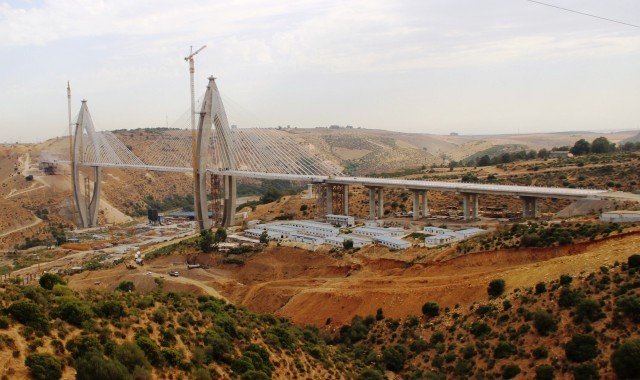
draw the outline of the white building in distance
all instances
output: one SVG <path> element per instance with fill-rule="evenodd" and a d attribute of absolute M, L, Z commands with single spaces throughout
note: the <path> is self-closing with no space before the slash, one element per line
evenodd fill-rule
<path fill-rule="evenodd" d="M 333 225 L 338 225 L 342 227 L 350 227 L 354 225 L 355 223 L 355 219 L 353 216 L 343 215 L 332 214 L 328 214 L 327 213 L 326 218 L 327 223 L 329 223 Z"/>

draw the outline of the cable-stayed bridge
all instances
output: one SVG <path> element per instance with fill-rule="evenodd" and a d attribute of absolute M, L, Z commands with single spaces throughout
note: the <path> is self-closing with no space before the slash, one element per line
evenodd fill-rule
<path fill-rule="evenodd" d="M 86 101 L 83 102 L 75 124 L 75 132 L 72 137 L 71 157 L 56 160 L 71 164 L 74 195 L 81 226 L 86 227 L 96 226 L 101 187 L 101 172 L 103 168 L 136 169 L 140 170 L 193 173 L 196 220 L 200 229 L 208 228 L 214 223 L 226 226 L 234 224 L 236 189 L 236 179 L 241 177 L 303 181 L 313 183 L 317 189 L 318 210 L 326 214 L 349 214 L 349 185 L 361 185 L 369 188 L 369 218 L 383 217 L 384 189 L 391 187 L 408 189 L 413 192 L 413 218 L 417 219 L 428 215 L 427 190 L 457 192 L 463 194 L 463 208 L 465 221 L 478 218 L 478 195 L 489 194 L 520 197 L 523 202 L 523 216 L 530 219 L 536 216 L 537 198 L 557 198 L 574 199 L 607 197 L 607 191 L 603 190 L 504 185 L 345 176 L 337 165 L 326 159 L 310 144 L 300 140 L 284 130 L 257 128 L 230 128 L 215 78 L 211 77 L 197 114 L 197 130 L 168 130 L 147 145 L 140 147 L 129 147 L 112 133 L 96 131 Z M 93 170 L 93 185 L 85 177 L 84 192 L 80 179 L 80 170 L 84 167 Z M 207 185 L 210 181 L 212 205 L 207 202 Z M 209 206 L 212 210 L 213 220 L 209 219 Z"/>

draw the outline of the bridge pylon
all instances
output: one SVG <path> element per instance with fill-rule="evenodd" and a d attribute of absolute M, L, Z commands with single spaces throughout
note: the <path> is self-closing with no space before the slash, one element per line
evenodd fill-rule
<path fill-rule="evenodd" d="M 235 142 L 229 126 L 225 110 L 214 77 L 210 77 L 204 97 L 199 115 L 194 151 L 193 167 L 194 181 L 194 203 L 196 223 L 199 230 L 210 229 L 213 224 L 209 217 L 206 187 L 206 176 L 208 169 L 210 141 L 216 141 L 212 148 L 219 151 L 213 153 L 220 158 L 219 167 L 211 170 L 212 174 L 222 175 L 222 185 L 224 189 L 224 197 L 222 211 L 222 219 L 213 214 L 214 220 L 218 219 L 225 228 L 231 226 L 235 223 L 236 201 L 237 188 L 235 176 L 223 174 L 225 171 L 236 170 Z"/>
<path fill-rule="evenodd" d="M 79 226 L 83 228 L 96 227 L 97 223 L 101 191 L 102 169 L 98 166 L 90 166 L 93 176 L 93 189 L 91 192 L 91 180 L 85 176 L 86 184 L 83 195 L 80 177 L 80 168 L 83 162 L 85 149 L 90 149 L 96 146 L 96 134 L 92 119 L 88 109 L 87 102 L 83 100 L 76 124 L 73 138 L 71 164 L 72 184 L 75 204 L 78 212 Z M 85 142 L 85 137 L 89 140 Z"/>

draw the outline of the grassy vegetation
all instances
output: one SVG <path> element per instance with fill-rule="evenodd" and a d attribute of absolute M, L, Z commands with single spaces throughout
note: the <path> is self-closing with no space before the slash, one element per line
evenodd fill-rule
<path fill-rule="evenodd" d="M 639 372 L 640 255 L 626 261 L 577 278 L 566 275 L 556 280 L 503 295 L 504 282 L 498 279 L 487 284 L 487 301 L 467 307 L 443 308 L 429 299 L 417 313 L 401 320 L 385 317 L 382 309 L 366 317 L 357 316 L 335 333 L 324 332 L 312 327 L 297 327 L 284 319 L 252 313 L 212 297 L 154 291 L 149 294 L 138 294 L 133 283 L 124 282 L 111 294 L 96 292 L 74 292 L 57 276 L 47 276 L 40 286 L 3 285 L 0 294 L 0 348 L 13 351 L 14 362 L 24 363 L 35 378 L 58 379 L 67 367 L 74 367 L 80 378 L 123 379 L 157 377 L 211 379 L 226 374 L 242 379 L 268 379 L 272 377 L 351 378 L 382 379 L 384 371 L 391 371 L 405 378 L 511 378 L 517 376 L 528 378 L 610 376 L 617 372 L 619 379 L 632 377 Z M 21 344 L 2 330 L 16 330 Z M 9 363 L 7 373 L 14 370 Z"/>
<path fill-rule="evenodd" d="M 572 222 L 529 222 L 500 227 L 496 231 L 464 241 L 457 246 L 457 251 L 463 253 L 509 248 L 534 248 L 558 246 L 566 245 L 581 241 L 594 240 L 622 232 L 632 225 L 626 224 L 591 222 Z"/>

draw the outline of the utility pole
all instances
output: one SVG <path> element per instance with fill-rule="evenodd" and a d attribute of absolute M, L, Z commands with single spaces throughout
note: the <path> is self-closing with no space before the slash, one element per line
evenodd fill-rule
<path fill-rule="evenodd" d="M 68 80 L 67 87 L 68 111 L 68 118 L 69 140 L 69 146 L 70 158 L 72 161 L 73 149 L 72 126 L 71 105 L 71 93 L 70 84 Z"/>
<path fill-rule="evenodd" d="M 191 110 L 191 119 L 192 141 L 192 164 L 193 168 L 194 178 L 196 178 L 198 169 L 197 167 L 196 146 L 195 108 L 195 93 L 194 76 L 195 72 L 194 61 L 194 56 L 207 47 L 204 45 L 194 52 L 193 50 L 193 46 L 190 47 L 190 55 L 184 58 L 189 64 L 190 82 Z M 196 197 L 194 197 L 194 217 L 197 213 L 196 209 L 197 205 Z M 195 181 L 194 182 L 194 195 L 196 190 Z M 198 221 L 196 219 L 196 229 L 198 225 Z"/>

